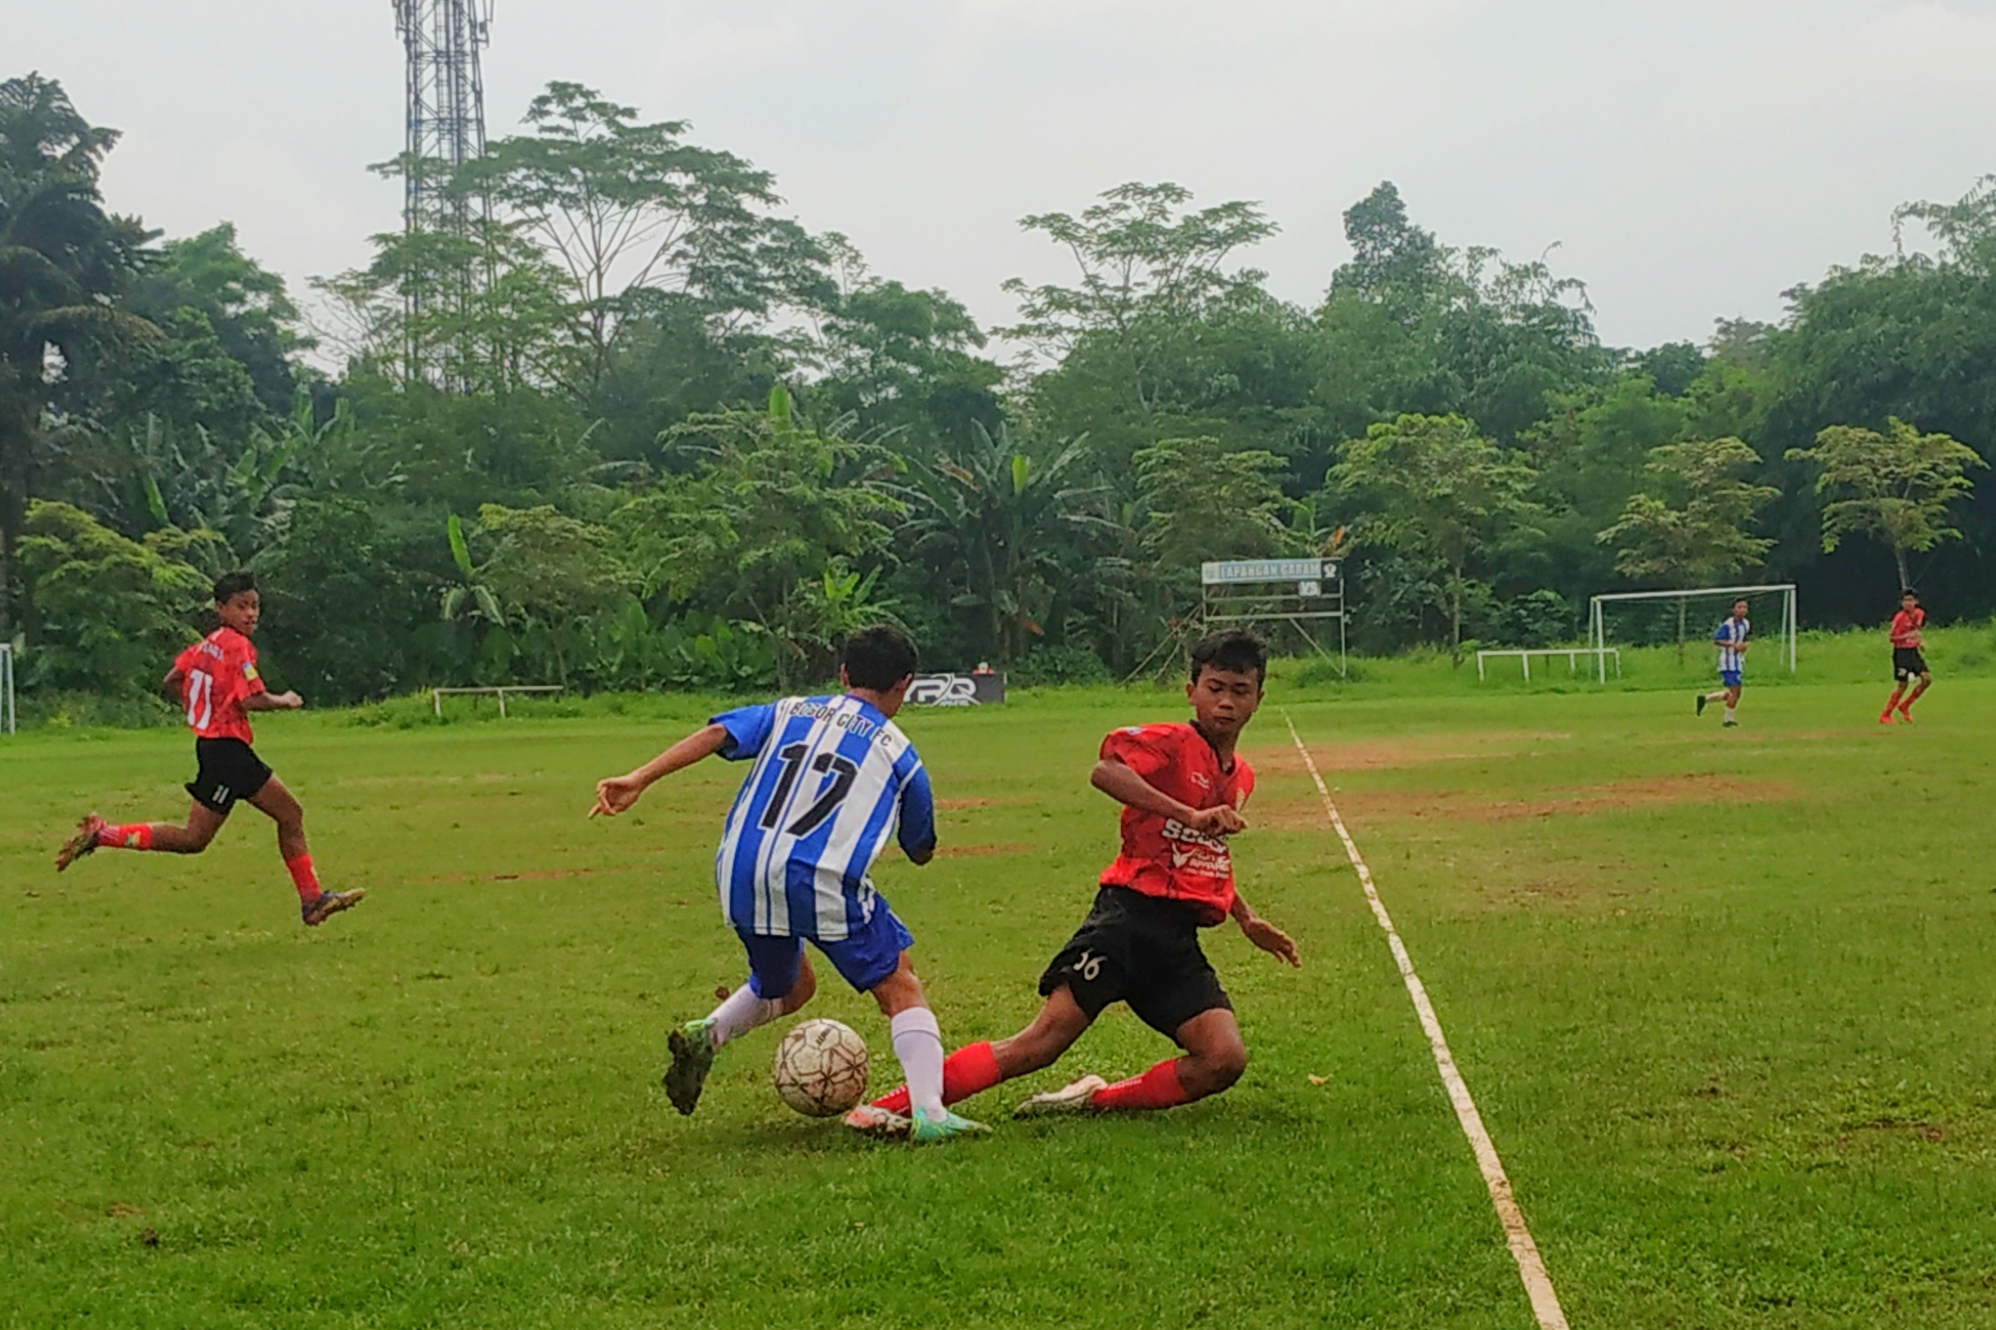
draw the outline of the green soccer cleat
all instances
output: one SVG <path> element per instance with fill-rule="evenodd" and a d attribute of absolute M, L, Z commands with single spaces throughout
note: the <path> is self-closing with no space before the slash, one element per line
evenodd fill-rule
<path fill-rule="evenodd" d="M 1705 694 L 1699 693 L 1695 699 L 1695 715 L 1702 716 L 1708 704 L 1709 700 Z"/>
<path fill-rule="evenodd" d="M 1737 728 L 1740 724 L 1735 720 L 1726 720 L 1722 722 L 1722 728 Z"/>
<path fill-rule="evenodd" d="M 1098 1091 L 1107 1088 L 1108 1082 L 1098 1075 L 1089 1074 L 1058 1090 L 1037 1094 L 1020 1104 L 1013 1114 L 1016 1118 L 1085 1113 L 1093 1110 L 1092 1099 Z"/>
<path fill-rule="evenodd" d="M 694 1113 L 717 1051 L 713 1043 L 711 1017 L 687 1022 L 681 1029 L 673 1030 L 667 1038 L 672 1061 L 662 1080 L 668 1098 L 682 1116 Z"/>
<path fill-rule="evenodd" d="M 989 1126 L 962 1117 L 946 1109 L 942 1118 L 933 1120 L 918 1110 L 910 1116 L 909 1140 L 916 1144 L 930 1144 L 990 1132 Z"/>

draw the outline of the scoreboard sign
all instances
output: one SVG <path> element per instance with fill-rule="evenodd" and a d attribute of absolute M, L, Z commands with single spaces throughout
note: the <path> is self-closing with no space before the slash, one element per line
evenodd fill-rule
<path fill-rule="evenodd" d="M 1002 672 L 918 675 L 907 693 L 908 704 L 926 706 L 959 707 L 1003 704 L 1006 697 L 1006 678 Z"/>
<path fill-rule="evenodd" d="M 1202 563 L 1202 583 L 1206 586 L 1264 584 L 1283 582 L 1320 583 L 1337 579 L 1338 573 L 1337 561 L 1317 558 L 1217 561 Z"/>

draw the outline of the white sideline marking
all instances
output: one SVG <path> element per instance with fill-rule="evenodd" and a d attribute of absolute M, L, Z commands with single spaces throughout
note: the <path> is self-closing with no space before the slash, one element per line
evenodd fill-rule
<path fill-rule="evenodd" d="M 1491 1138 L 1449 1048 L 1435 1012 L 1403 942 L 1381 900 L 1367 866 L 1331 798 L 1329 790 L 1291 719 L 1284 715 L 1293 740 L 1322 799 L 1329 821 L 1344 845 L 1377 922 L 1384 931 L 1462 1129 L 1468 1138 L 1541 1330 L 1569 1330 L 1569 1325 Z"/>

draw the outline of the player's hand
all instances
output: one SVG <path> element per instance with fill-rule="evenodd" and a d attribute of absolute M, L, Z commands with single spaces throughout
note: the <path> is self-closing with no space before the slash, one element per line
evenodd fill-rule
<path fill-rule="evenodd" d="M 288 691 L 276 696 L 273 700 L 285 709 L 303 709 L 305 705 L 304 699 L 295 691 Z"/>
<path fill-rule="evenodd" d="M 1246 821 L 1236 809 L 1228 805 L 1222 805 L 1198 810 L 1186 822 L 1191 829 L 1206 835 L 1219 836 L 1229 835 L 1245 830 L 1247 825 Z"/>
<path fill-rule="evenodd" d="M 1242 920 L 1240 926 L 1243 933 L 1255 946 L 1298 968 L 1301 964 L 1298 946 L 1286 933 L 1267 921 L 1257 916 Z"/>
<path fill-rule="evenodd" d="M 598 783 L 596 803 L 589 813 L 588 817 L 605 816 L 615 816 L 627 810 L 637 802 L 645 788 L 643 783 L 631 775 L 603 779 Z"/>

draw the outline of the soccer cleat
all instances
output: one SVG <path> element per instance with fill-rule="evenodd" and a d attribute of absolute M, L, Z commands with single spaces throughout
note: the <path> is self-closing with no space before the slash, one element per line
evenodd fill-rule
<path fill-rule="evenodd" d="M 712 1040 L 713 1021 L 709 1017 L 689 1022 L 669 1034 L 668 1045 L 672 1061 L 662 1080 L 668 1098 L 681 1115 L 689 1115 L 694 1112 L 717 1051 Z"/>
<path fill-rule="evenodd" d="M 1893 722 L 1893 716 L 1892 709 L 1890 708 L 1880 714 L 1878 724 L 1890 726 Z"/>
<path fill-rule="evenodd" d="M 360 903 L 365 896 L 364 888 L 341 892 L 323 892 L 310 900 L 301 902 L 301 919 L 307 927 L 316 927 L 332 915 L 352 908 Z"/>
<path fill-rule="evenodd" d="M 1695 701 L 1695 714 L 1701 717 L 1707 706 L 1709 700 L 1706 695 L 1701 693 L 1696 696 Z"/>
<path fill-rule="evenodd" d="M 63 871 L 78 859 L 92 854 L 99 846 L 99 834 L 108 824 L 100 815 L 92 813 L 81 820 L 77 831 L 60 849 L 56 858 L 57 872 Z"/>
<path fill-rule="evenodd" d="M 1740 723 L 1735 720 L 1729 720 L 1722 721 L 1723 728 L 1737 728 Z"/>
<path fill-rule="evenodd" d="M 848 1128 L 866 1136 L 884 1139 L 902 1138 L 909 1135 L 913 1125 L 910 1118 L 870 1104 L 862 1104 L 845 1115 L 843 1121 Z"/>
<path fill-rule="evenodd" d="M 1020 1118 L 1091 1111 L 1093 1096 L 1099 1091 L 1108 1087 L 1108 1082 L 1100 1076 L 1089 1074 L 1058 1090 L 1037 1094 L 1020 1104 L 1014 1111 L 1014 1116 Z"/>
<path fill-rule="evenodd" d="M 1903 723 L 1909 724 L 1913 724 L 1913 719 L 1910 713 L 1910 706 L 1906 705 L 1902 705 L 1899 709 L 1900 716 Z"/>
<path fill-rule="evenodd" d="M 931 1119 L 918 1110 L 910 1117 L 911 1128 L 908 1139 L 914 1144 L 929 1144 L 989 1132 L 990 1128 L 984 1124 L 966 1119 L 946 1109 L 941 1119 Z"/>

